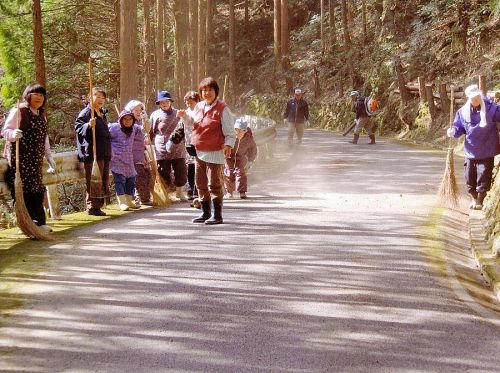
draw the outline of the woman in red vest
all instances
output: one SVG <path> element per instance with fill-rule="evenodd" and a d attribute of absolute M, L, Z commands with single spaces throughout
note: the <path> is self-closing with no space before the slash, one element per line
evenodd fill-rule
<path fill-rule="evenodd" d="M 179 110 L 177 115 L 182 118 L 186 126 L 192 126 L 191 144 L 196 148 L 196 155 L 195 180 L 201 202 L 202 213 L 199 217 L 192 220 L 193 223 L 218 224 L 223 224 L 222 212 L 223 192 L 223 170 L 226 158 L 230 157 L 231 151 L 235 144 L 234 123 L 234 116 L 224 102 L 218 100 L 219 86 L 213 78 L 207 77 L 202 80 L 199 85 L 199 92 L 202 99 L 194 108 L 191 116 L 187 114 L 185 110 Z"/>

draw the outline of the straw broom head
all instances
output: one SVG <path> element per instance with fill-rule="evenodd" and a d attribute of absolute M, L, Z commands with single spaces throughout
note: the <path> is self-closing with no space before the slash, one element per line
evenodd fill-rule
<path fill-rule="evenodd" d="M 456 180 L 454 168 L 454 150 L 451 144 L 451 137 L 449 140 L 449 145 L 447 155 L 445 171 L 438 191 L 438 195 L 441 205 L 457 208 L 459 204 L 459 193 L 458 186 Z M 453 123 L 454 105 L 454 90 L 452 85 L 451 88 L 450 117 L 449 124 L 450 129 Z"/>
<path fill-rule="evenodd" d="M 154 183 L 150 191 L 152 196 L 152 201 L 153 207 L 161 208 L 165 208 L 170 206 L 171 202 L 168 191 L 168 187 L 166 186 L 164 181 L 158 171 L 156 162 L 155 153 L 151 144 L 147 150 L 149 157 L 150 161 L 151 171 L 154 176 Z"/>

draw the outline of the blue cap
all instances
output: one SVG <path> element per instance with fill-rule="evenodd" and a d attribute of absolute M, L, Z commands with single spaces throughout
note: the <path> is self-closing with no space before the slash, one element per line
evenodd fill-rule
<path fill-rule="evenodd" d="M 157 105 L 162 101 L 167 100 L 171 100 L 169 101 L 174 102 L 171 95 L 168 91 L 159 91 L 157 95 L 156 105 L 157 103 Z"/>
<path fill-rule="evenodd" d="M 248 123 L 242 118 L 237 118 L 234 125 L 235 130 L 237 128 L 243 130 L 243 131 L 247 131 L 248 129 Z"/>

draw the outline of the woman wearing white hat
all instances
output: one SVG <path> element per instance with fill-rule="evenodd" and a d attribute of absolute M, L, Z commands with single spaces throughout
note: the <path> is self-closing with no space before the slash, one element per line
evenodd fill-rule
<path fill-rule="evenodd" d="M 464 165 L 464 173 L 467 186 L 467 190 L 473 200 L 469 208 L 478 209 L 482 209 L 483 202 L 487 191 L 491 188 L 492 175 L 492 171 L 494 167 L 494 157 L 500 153 L 500 146 L 497 126 L 493 122 L 500 122 L 500 106 L 492 102 L 488 98 L 483 97 L 477 85 L 471 85 L 465 89 L 465 94 L 468 99 L 466 103 L 457 111 L 454 122 L 452 127 L 447 130 L 447 136 L 457 138 L 465 134 L 464 149 L 465 162 Z"/>

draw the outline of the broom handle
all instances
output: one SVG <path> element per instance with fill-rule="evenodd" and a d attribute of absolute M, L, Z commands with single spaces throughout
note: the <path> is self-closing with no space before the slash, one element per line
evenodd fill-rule
<path fill-rule="evenodd" d="M 453 124 L 454 116 L 453 118 L 454 110 L 454 88 L 452 84 L 450 87 L 450 113 L 449 124 L 449 128 L 452 128 Z M 452 143 L 452 139 L 450 136 L 449 141 L 449 148 L 451 148 Z"/>
<path fill-rule="evenodd" d="M 15 163 L 16 171 L 16 177 L 19 176 L 20 178 L 20 168 L 19 170 L 20 162 L 19 158 L 20 146 L 20 139 L 17 139 L 16 142 L 15 152 L 16 156 L 16 165 Z M 20 129 L 20 115 L 19 100 L 17 100 L 16 109 L 17 107 L 16 118 L 16 129 Z"/>
<path fill-rule="evenodd" d="M 94 116 L 94 112 L 93 95 L 92 68 L 92 61 L 90 57 L 89 57 L 88 61 L 89 75 L 89 86 L 90 90 L 89 95 L 90 101 L 91 115 L 91 119 L 93 122 Z M 95 126 L 92 126 L 93 149 L 93 152 L 94 160 L 97 161 L 96 148 L 96 143 Z"/>

